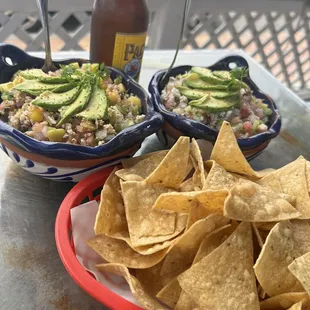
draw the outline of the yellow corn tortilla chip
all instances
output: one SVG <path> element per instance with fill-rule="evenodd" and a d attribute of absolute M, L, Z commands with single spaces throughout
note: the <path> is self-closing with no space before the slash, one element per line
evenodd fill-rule
<path fill-rule="evenodd" d="M 144 154 L 140 156 L 133 157 L 124 159 L 121 161 L 123 168 L 130 168 L 138 163 L 143 160 L 147 158 L 152 157 L 156 160 L 159 158 L 164 158 L 168 152 L 168 150 L 163 150 L 159 151 L 150 153 Z"/>
<path fill-rule="evenodd" d="M 191 148 L 191 154 L 194 160 L 197 164 L 197 166 L 193 175 L 193 181 L 195 185 L 201 187 L 199 188 L 203 188 L 205 180 L 204 164 L 199 146 L 194 138 L 192 139 Z"/>
<path fill-rule="evenodd" d="M 190 229 L 185 232 L 176 242 L 171 249 L 165 258 L 161 271 L 161 276 L 165 276 L 169 281 L 191 266 L 197 251 L 204 237 L 216 229 L 223 226 L 228 224 L 230 221 L 226 218 L 219 214 L 212 214 L 206 218 L 199 221 L 192 225 Z"/>
<path fill-rule="evenodd" d="M 238 181 L 236 177 L 229 173 L 223 168 L 219 165 L 213 160 L 210 160 L 205 162 L 205 167 L 208 172 L 208 174 L 203 187 L 203 190 L 230 190 L 237 182 Z"/>
<path fill-rule="evenodd" d="M 111 237 L 116 239 L 125 241 L 133 250 L 143 255 L 148 255 L 153 254 L 167 248 L 173 244 L 179 236 L 177 236 L 172 239 L 165 241 L 161 243 L 152 244 L 144 246 L 134 247 L 131 242 L 128 231 L 127 233 L 116 233 L 110 236 Z M 179 228 L 179 227 L 184 226 L 184 224 L 187 220 L 187 216 L 182 214 L 181 214 L 177 216 L 176 223 L 176 229 L 178 232 Z"/>
<path fill-rule="evenodd" d="M 183 213 L 188 213 L 192 205 L 194 200 L 196 200 L 212 213 L 217 212 L 223 213 L 224 202 L 229 193 L 226 191 L 221 191 L 217 190 L 215 191 L 209 190 L 204 191 L 190 192 L 176 192 L 164 193 L 159 196 L 155 203 L 153 207 L 154 210 L 158 209 L 162 210 L 166 210 Z"/>
<path fill-rule="evenodd" d="M 145 182 L 127 181 L 129 182 L 121 182 L 121 185 L 125 207 L 126 215 L 131 242 L 133 247 L 144 246 L 149 244 L 160 243 L 170 239 L 178 234 L 183 230 L 177 231 L 175 230 L 176 218 L 176 214 L 172 212 L 157 210 L 152 210 L 152 207 L 156 200 L 161 194 L 171 190 L 167 188 L 157 185 L 148 184 Z"/>
<path fill-rule="evenodd" d="M 244 180 L 233 187 L 230 191 L 229 195 L 225 201 L 224 211 L 224 215 L 232 219 L 243 221 L 260 222 L 264 221 L 266 222 L 286 220 L 289 219 L 297 218 L 301 215 L 296 209 L 278 194 L 253 182 Z"/>
<path fill-rule="evenodd" d="M 289 308 L 300 301 L 308 297 L 307 293 L 303 292 L 295 292 L 291 293 L 286 293 L 274 296 L 265 300 L 260 302 L 260 309 L 263 310 L 278 310 L 287 309 Z"/>
<path fill-rule="evenodd" d="M 263 231 L 269 231 L 278 223 L 276 222 L 257 222 L 255 223 L 257 228 Z"/>
<path fill-rule="evenodd" d="M 153 154 L 152 154 L 144 159 L 139 161 L 134 165 L 128 168 L 122 169 L 117 171 L 116 174 L 118 177 L 125 181 L 142 181 L 150 175 L 156 168 L 164 158 L 166 156 L 167 152 L 158 152 Z"/>
<path fill-rule="evenodd" d="M 146 178 L 146 182 L 150 184 L 160 184 L 167 187 L 178 188 L 182 183 L 186 176 L 188 170 L 187 169 L 189 158 L 189 137 L 180 137 L 174 145 L 169 151 L 165 157 L 153 172 Z"/>
<path fill-rule="evenodd" d="M 181 192 L 188 192 L 195 191 L 195 186 L 192 178 L 190 178 L 186 180 L 180 185 L 179 190 Z"/>
<path fill-rule="evenodd" d="M 238 144 L 234 133 L 231 127 L 229 122 L 224 121 L 220 129 L 216 142 L 212 151 L 210 159 L 215 161 L 227 171 L 245 175 L 256 178 L 258 178 L 261 176 L 255 172 L 247 161 L 240 149 Z"/>
<path fill-rule="evenodd" d="M 105 234 L 110 236 L 116 233 L 124 233 L 128 232 L 128 228 L 127 223 L 123 201 L 121 194 L 119 193 L 120 189 L 120 183 L 118 178 L 115 174 L 118 169 L 114 169 L 106 181 L 102 190 L 100 203 L 96 218 L 94 230 L 95 230 L 95 234 Z"/>
<path fill-rule="evenodd" d="M 175 310 L 200 310 L 200 309 L 197 304 L 193 301 L 189 295 L 183 291 L 182 291 L 180 295 L 179 299 L 174 309 Z"/>
<path fill-rule="evenodd" d="M 307 253 L 295 259 L 288 267 L 288 268 L 292 274 L 296 277 L 308 293 L 309 295 L 310 293 L 310 253 Z"/>
<path fill-rule="evenodd" d="M 211 214 L 212 214 L 209 209 L 205 208 L 202 204 L 197 201 L 194 202 L 189 211 L 186 227 L 186 231 L 197 221 L 205 218 Z M 223 212 L 219 212 L 220 214 Z"/>
<path fill-rule="evenodd" d="M 303 287 L 295 277 L 291 273 L 288 268 L 295 258 L 301 256 L 310 251 L 310 226 L 307 221 L 298 220 L 284 221 L 275 225 L 268 235 L 261 252 L 254 266 L 254 270 L 259 283 L 270 297 L 285 293 L 303 291 Z"/>
<path fill-rule="evenodd" d="M 174 278 L 165 286 L 160 290 L 156 296 L 159 299 L 167 305 L 172 308 L 174 308 L 176 305 L 180 296 L 181 292 L 181 288 L 178 282 L 177 278 Z"/>
<path fill-rule="evenodd" d="M 182 288 L 202 309 L 259 310 L 259 304 L 256 286 L 255 276 L 253 270 L 253 248 L 251 227 L 249 223 L 243 222 L 237 228 L 233 234 L 223 243 L 199 262 L 178 276 L 179 283 Z"/>
<path fill-rule="evenodd" d="M 235 223 L 234 225 L 229 224 L 221 227 L 215 230 L 206 236 L 205 238 L 200 245 L 194 260 L 193 263 L 194 264 L 198 263 L 199 261 L 209 254 L 219 246 L 233 233 L 236 228 L 236 227 Z"/>
<path fill-rule="evenodd" d="M 156 296 L 159 291 L 164 287 L 162 280 L 160 276 L 160 272 L 162 265 L 163 261 L 161 261 L 161 262 L 154 266 L 146 269 L 136 269 L 135 271 L 135 275 L 136 277 L 139 281 L 144 289 L 152 296 Z"/>
<path fill-rule="evenodd" d="M 283 189 L 282 189 L 280 181 L 276 178 L 274 174 L 268 174 L 259 180 L 257 180 L 257 183 L 262 186 L 265 187 L 266 187 L 277 193 L 283 193 Z"/>
<path fill-rule="evenodd" d="M 291 306 L 288 310 L 306 310 L 310 309 L 310 307 L 309 298 L 306 298 L 297 303 Z"/>
<path fill-rule="evenodd" d="M 301 218 L 308 219 L 310 218 L 310 202 L 308 189 L 306 177 L 306 161 L 303 157 L 299 157 L 298 159 L 279 169 L 272 173 L 279 181 L 283 190 L 283 193 L 296 197 L 296 209 L 302 214 Z"/>
<path fill-rule="evenodd" d="M 168 248 L 150 255 L 142 255 L 136 252 L 124 241 L 113 238 L 103 235 L 98 235 L 87 241 L 88 246 L 89 246 L 95 251 L 105 260 L 112 263 L 117 263 L 122 264 L 129 268 L 133 268 L 140 269 L 148 268 L 153 266 L 160 262 L 165 256 L 168 250 Z"/>
<path fill-rule="evenodd" d="M 137 300 L 143 308 L 147 309 L 156 310 L 163 309 L 161 310 L 167 309 L 154 298 L 147 293 L 137 278 L 130 274 L 129 270 L 125 266 L 121 264 L 112 263 L 110 264 L 103 264 L 95 266 L 100 270 L 104 272 L 108 272 L 124 277 L 128 284 L 133 295 Z"/>

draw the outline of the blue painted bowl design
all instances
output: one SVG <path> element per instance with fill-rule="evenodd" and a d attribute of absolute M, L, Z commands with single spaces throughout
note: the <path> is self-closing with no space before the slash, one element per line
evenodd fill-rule
<path fill-rule="evenodd" d="M 161 70 L 154 74 L 149 84 L 149 91 L 156 111 L 160 112 L 165 121 L 162 129 L 159 134 L 160 139 L 169 144 L 181 135 L 185 135 L 199 139 L 204 139 L 213 143 L 214 143 L 219 132 L 199 122 L 185 117 L 169 111 L 165 108 L 161 101 L 160 96 L 162 89 L 159 82 L 167 70 Z M 238 139 L 238 143 L 245 156 L 249 159 L 256 157 L 269 143 L 271 139 L 277 136 L 281 127 L 281 117 L 273 100 L 267 95 L 262 93 L 250 77 L 246 77 L 244 80 L 246 84 L 248 84 L 257 98 L 262 98 L 272 111 L 272 113 L 267 124 L 269 129 L 267 132 L 261 133 L 251 137 L 242 139 Z M 244 67 L 248 68 L 248 63 L 243 57 L 235 55 L 222 59 L 208 68 L 212 70 L 231 70 L 231 64 L 234 64 L 239 67 Z M 168 82 L 170 77 L 172 77 L 183 74 L 191 69 L 191 66 L 180 66 L 173 68 L 163 83 L 165 86 Z"/>
<path fill-rule="evenodd" d="M 13 128 L 0 120 L 0 143 L 2 143 L 2 149 L 7 150 L 7 154 L 18 164 L 22 162 L 21 166 L 31 172 L 37 171 L 33 168 L 38 168 L 40 164 L 44 164 L 36 174 L 48 177 L 52 175 L 66 175 L 64 178 L 70 177 L 70 173 L 76 173 L 80 168 L 87 169 L 96 169 L 92 167 L 99 164 L 105 166 L 105 160 L 109 160 L 109 165 L 119 163 L 122 156 L 131 156 L 140 146 L 143 140 L 148 136 L 156 132 L 161 128 L 163 121 L 162 115 L 154 110 L 150 97 L 144 89 L 131 78 L 115 68 L 109 67 L 111 73 L 111 77 L 121 76 L 124 84 L 128 91 L 138 96 L 141 100 L 143 107 L 143 112 L 146 116 L 144 121 L 125 129 L 108 142 L 100 146 L 94 147 L 80 146 L 63 143 L 57 143 L 42 141 L 38 141 Z M 0 44 L 0 83 L 9 82 L 16 71 L 32 68 L 42 68 L 44 59 L 31 56 L 13 45 L 4 44 Z M 84 63 L 89 61 L 81 59 L 68 59 L 63 61 L 54 62 L 56 66 L 62 64 L 67 64 L 73 62 Z M 33 167 L 27 167 L 27 159 L 34 163 Z M 22 160 L 18 162 L 18 155 Z M 61 170 L 67 168 L 66 172 Z M 58 170 L 60 164 L 62 168 Z M 71 171 L 67 171 L 70 167 Z"/>

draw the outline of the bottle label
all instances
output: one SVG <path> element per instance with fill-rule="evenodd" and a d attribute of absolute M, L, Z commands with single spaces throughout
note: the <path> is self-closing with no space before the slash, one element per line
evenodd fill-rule
<path fill-rule="evenodd" d="M 114 49 L 113 56 L 112 66 L 117 68 L 121 70 L 128 75 L 137 80 L 140 72 L 142 59 L 144 51 L 146 37 L 146 33 L 132 34 L 120 33 L 116 33 Z"/>

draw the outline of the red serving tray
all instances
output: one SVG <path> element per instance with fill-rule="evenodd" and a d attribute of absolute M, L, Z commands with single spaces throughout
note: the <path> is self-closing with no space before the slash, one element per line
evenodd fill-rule
<path fill-rule="evenodd" d="M 73 241 L 71 237 L 71 221 L 70 210 L 75 207 L 81 204 L 86 197 L 90 200 L 100 200 L 100 194 L 94 194 L 95 191 L 103 187 L 106 180 L 114 167 L 110 167 L 99 171 L 85 178 L 72 188 L 63 201 L 60 207 L 56 218 L 55 229 L 55 236 L 57 249 L 63 264 L 70 275 L 73 279 L 81 288 L 98 301 L 103 304 L 112 309 L 116 309 L 137 310 L 142 309 L 109 289 L 95 279 L 92 274 L 87 271 L 79 262 L 76 257 L 74 249 Z"/>

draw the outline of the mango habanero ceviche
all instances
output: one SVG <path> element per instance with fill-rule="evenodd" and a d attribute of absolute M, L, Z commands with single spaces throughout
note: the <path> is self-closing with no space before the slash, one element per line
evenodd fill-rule
<path fill-rule="evenodd" d="M 236 68 L 230 71 L 212 71 L 206 68 L 198 67 L 193 67 L 190 71 L 175 77 L 171 77 L 166 87 L 162 90 L 161 97 L 162 102 L 167 110 L 202 123 L 210 127 L 215 130 L 219 130 L 223 121 L 228 121 L 231 125 L 237 138 L 247 138 L 256 134 L 268 131 L 268 118 L 273 112 L 263 100 L 255 97 L 247 84 L 242 81 L 243 77 L 249 74 L 245 68 Z"/>
<path fill-rule="evenodd" d="M 123 84 L 120 76 L 112 80 L 110 73 L 103 64 L 84 64 L 80 67 L 78 63 L 61 66 L 56 72 L 45 73 L 40 69 L 30 69 L 16 72 L 11 82 L 0 84 L 0 89 L 2 101 L 0 105 L 0 119 L 29 136 L 41 141 L 61 142 L 94 147 L 105 143 L 111 139 L 120 131 L 143 120 L 142 107 L 140 98 L 128 92 Z"/>

